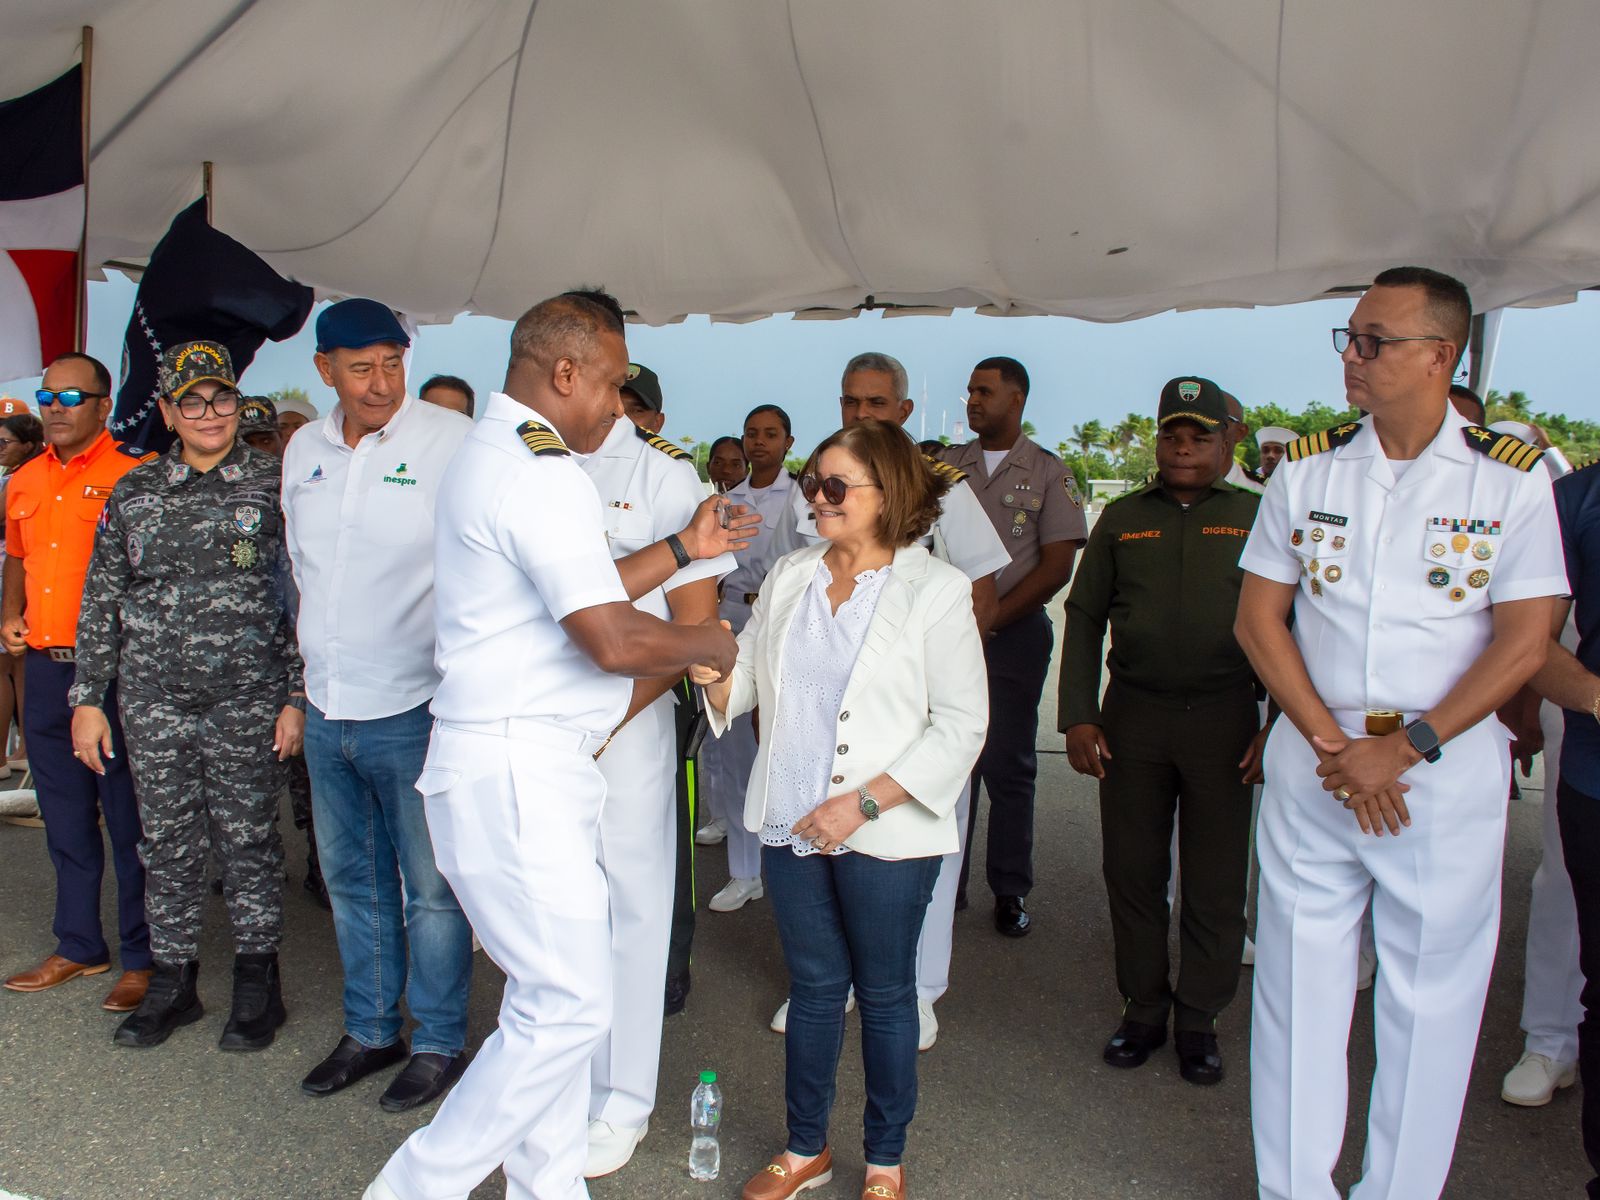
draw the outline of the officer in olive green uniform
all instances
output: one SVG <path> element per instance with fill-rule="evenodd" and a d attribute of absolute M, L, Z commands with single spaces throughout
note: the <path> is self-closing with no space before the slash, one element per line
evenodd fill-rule
<path fill-rule="evenodd" d="M 1118 987 L 1126 1001 L 1121 1026 L 1104 1051 L 1112 1066 L 1137 1067 L 1166 1039 L 1170 1013 L 1183 1078 L 1206 1085 L 1223 1077 L 1214 1031 L 1216 1014 L 1233 999 L 1240 971 L 1251 816 L 1251 788 L 1243 782 L 1245 759 L 1258 750 L 1258 717 L 1252 671 L 1232 632 L 1242 577 L 1238 562 L 1260 499 L 1223 481 L 1232 452 L 1226 437 L 1224 395 L 1210 380 L 1186 377 L 1169 381 L 1160 398 L 1156 478 L 1106 508 L 1090 537 L 1067 602 L 1068 624 L 1060 676 L 1059 722 L 1073 769 L 1100 779 L 1104 870 L 1113 929 Z M 1182 890 L 1179 971 L 1172 985 L 1168 958 L 1170 843 L 1177 818 Z M 1108 622 L 1111 630 L 1110 683 L 1102 705 L 1100 658 Z"/>

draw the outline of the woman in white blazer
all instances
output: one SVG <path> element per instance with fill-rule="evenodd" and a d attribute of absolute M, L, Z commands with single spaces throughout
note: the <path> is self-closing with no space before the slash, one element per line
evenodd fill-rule
<path fill-rule="evenodd" d="M 763 842 L 763 867 L 791 979 L 786 1051 L 787 1149 L 747 1183 L 743 1200 L 781 1200 L 831 1179 L 832 1161 L 826 1138 L 848 991 L 853 985 L 860 1011 L 867 1094 L 865 1197 L 905 1200 L 902 1152 L 915 1106 L 918 1030 L 915 984 L 915 948 L 942 855 L 958 848 L 954 807 L 983 745 L 987 724 L 986 671 L 967 578 L 916 544 L 938 514 L 944 484 L 929 471 L 911 440 L 898 427 L 868 420 L 835 433 L 817 448 L 800 479 L 825 541 L 781 558 L 767 576 L 739 642 L 738 662 L 727 680 L 697 671 L 695 682 L 705 685 L 712 728 L 719 736 L 731 718 L 758 707 L 761 743 L 745 796 L 744 823 Z"/>

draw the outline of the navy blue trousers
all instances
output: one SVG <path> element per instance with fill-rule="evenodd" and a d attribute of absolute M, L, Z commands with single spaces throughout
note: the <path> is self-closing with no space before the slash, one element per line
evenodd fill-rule
<path fill-rule="evenodd" d="M 113 686 L 105 710 L 111 726 L 115 759 L 104 760 L 107 774 L 98 776 L 74 758 L 70 733 L 71 713 L 66 694 L 74 679 L 74 664 L 54 662 L 47 653 L 30 649 L 26 654 L 24 719 L 30 764 L 45 825 L 47 849 L 58 880 L 53 932 L 57 940 L 55 953 L 73 962 L 94 965 L 110 962 L 110 950 L 102 932 L 100 913 L 101 884 L 105 863 L 105 846 L 99 823 L 102 815 L 111 843 L 116 879 L 121 968 L 129 971 L 152 966 L 145 912 L 145 872 L 138 852 L 142 832 Z"/>

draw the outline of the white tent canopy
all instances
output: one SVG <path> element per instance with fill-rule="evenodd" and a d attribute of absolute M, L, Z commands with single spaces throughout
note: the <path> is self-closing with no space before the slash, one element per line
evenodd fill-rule
<path fill-rule="evenodd" d="M 6 0 L 4 93 L 18 96 L 76 62 L 80 25 L 94 26 L 90 248 L 93 261 L 146 256 L 174 214 L 199 193 L 202 161 L 216 163 L 215 223 L 289 275 L 326 290 L 373 295 L 415 314 L 519 314 L 532 300 L 581 282 L 602 283 L 653 323 L 696 312 L 735 317 L 866 302 L 1124 319 L 1175 307 L 1299 302 L 1404 261 L 1436 266 L 1466 280 L 1480 309 L 1563 298 L 1600 280 L 1599 6 L 1588 0 L 1344 0 L 314 0 Z"/>

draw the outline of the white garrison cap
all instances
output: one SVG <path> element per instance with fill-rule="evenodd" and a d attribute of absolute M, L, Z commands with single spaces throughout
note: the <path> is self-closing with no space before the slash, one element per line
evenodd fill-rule
<path fill-rule="evenodd" d="M 1287 428 L 1274 426 L 1269 426 L 1259 429 L 1256 433 L 1256 440 L 1259 448 L 1270 442 L 1286 445 L 1297 439 L 1299 435 Z"/>
<path fill-rule="evenodd" d="M 313 405 L 297 398 L 290 397 L 288 398 L 274 398 L 274 405 L 280 415 L 287 412 L 300 414 L 308 421 L 318 420 L 319 414 Z"/>

